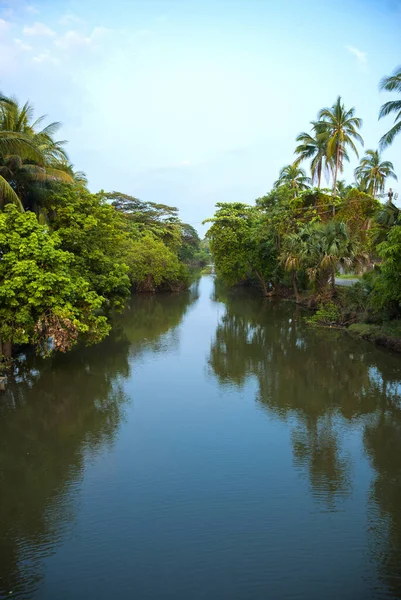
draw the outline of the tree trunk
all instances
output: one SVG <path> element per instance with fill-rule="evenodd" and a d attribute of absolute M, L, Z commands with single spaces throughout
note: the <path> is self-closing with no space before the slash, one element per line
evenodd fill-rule
<path fill-rule="evenodd" d="M 320 161 L 318 165 L 318 187 L 320 190 L 321 184 L 322 166 L 322 161 Z"/>
<path fill-rule="evenodd" d="M 333 293 L 334 295 L 336 291 L 335 276 L 335 270 L 334 265 L 332 265 L 331 270 L 331 285 Z"/>
<path fill-rule="evenodd" d="M 316 276 L 316 283 L 315 281 L 316 288 L 316 292 L 318 297 L 323 297 L 327 295 L 328 291 L 328 286 L 329 282 L 330 274 L 327 270 L 322 270 L 320 268 Z"/>
<path fill-rule="evenodd" d="M 268 296 L 269 294 L 265 281 L 261 274 L 256 270 L 255 271 L 255 272 L 260 283 L 262 289 L 265 296 Z"/>
<path fill-rule="evenodd" d="M 295 298 L 297 303 L 299 303 L 300 298 L 297 284 L 297 275 L 296 271 L 293 271 L 292 275 L 292 279 L 294 292 Z"/>
<path fill-rule="evenodd" d="M 4 358 L 8 359 L 12 357 L 12 345 L 11 341 L 5 341 L 1 339 L 0 340 L 0 358 Z"/>
<path fill-rule="evenodd" d="M 338 143 L 337 141 L 336 156 L 336 163 L 334 175 L 333 192 L 334 195 L 338 194 L 337 193 L 337 181 L 339 165 L 340 148 Z M 335 206 L 333 203 L 333 218 L 335 215 Z"/>

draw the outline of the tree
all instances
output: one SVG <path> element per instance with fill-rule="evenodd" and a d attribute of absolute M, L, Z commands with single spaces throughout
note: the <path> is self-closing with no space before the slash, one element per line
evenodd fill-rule
<path fill-rule="evenodd" d="M 35 208 L 34 198 L 37 196 L 34 192 L 34 186 L 38 184 L 41 185 L 47 183 L 63 181 L 68 184 L 73 182 L 72 176 L 60 169 L 54 169 L 24 162 L 20 156 L 16 155 L 11 155 L 2 160 L 0 159 L 0 175 L 9 183 L 10 187 L 14 190 L 21 202 L 19 203 L 26 209 L 31 209 Z"/>
<path fill-rule="evenodd" d="M 156 238 L 150 231 L 134 242 L 127 257 L 127 261 L 129 266 L 129 274 L 137 292 L 155 292 L 159 287 L 164 287 L 173 291 L 181 289 L 186 282 L 186 270 L 179 261 L 177 255 L 164 244 L 161 240 Z"/>
<path fill-rule="evenodd" d="M 16 206 L 8 205 L 0 217 L 0 356 L 11 357 L 14 344 L 33 344 L 46 353 L 51 349 L 65 351 L 75 344 L 79 335 L 84 335 L 88 341 L 99 341 L 110 331 L 106 318 L 97 314 L 104 302 L 103 298 L 91 289 L 87 280 L 79 275 L 74 268 L 74 255 L 60 249 L 60 238 L 55 234 L 50 234 L 46 227 L 39 225 L 35 215 L 31 213 L 18 213 Z"/>
<path fill-rule="evenodd" d="M 333 193 L 337 194 L 337 183 L 338 173 L 343 171 L 343 165 L 344 161 L 349 161 L 349 157 L 346 149 L 350 147 L 358 157 L 358 151 L 353 140 L 357 141 L 363 145 L 363 139 L 357 130 L 361 128 L 362 124 L 362 120 L 355 116 L 355 108 L 346 110 L 339 95 L 335 104 L 330 108 L 323 108 L 318 114 L 319 127 L 327 131 L 327 161 L 333 161 L 334 167 L 334 172 Z M 335 210 L 333 206 L 333 214 L 335 214 Z"/>
<path fill-rule="evenodd" d="M 311 179 L 306 176 L 306 172 L 297 165 L 295 164 L 284 166 L 280 171 L 278 180 L 274 184 L 275 187 L 287 186 L 292 190 L 295 196 L 301 191 L 309 188 L 311 184 Z"/>
<path fill-rule="evenodd" d="M 8 98 L 0 93 L 0 192 L 5 201 L 12 202 L 20 208 L 32 209 L 32 202 L 30 196 L 35 186 L 59 181 L 73 183 L 74 179 L 68 171 L 60 165 L 68 159 L 64 149 L 65 141 L 56 141 L 52 138 L 61 125 L 57 122 L 51 123 L 39 131 L 38 126 L 44 121 L 45 115 L 33 121 L 33 107 L 28 101 L 21 107 L 15 98 Z M 17 201 L 16 196 L 22 201 Z"/>
<path fill-rule="evenodd" d="M 376 280 L 372 298 L 373 302 L 377 307 L 384 308 L 389 307 L 392 316 L 400 316 L 401 312 L 401 276 L 400 272 L 401 256 L 401 225 L 396 225 L 391 228 L 385 241 L 378 245 L 378 252 L 382 260 L 380 277 Z"/>
<path fill-rule="evenodd" d="M 364 183 L 367 192 L 375 197 L 380 193 L 384 193 L 386 179 L 390 177 L 396 180 L 398 179 L 394 171 L 393 163 L 389 161 L 382 161 L 378 150 L 367 150 L 364 157 L 360 160 L 360 165 L 356 168 L 354 172 L 356 179 Z"/>
<path fill-rule="evenodd" d="M 131 286 L 128 275 L 127 257 L 131 249 L 132 241 L 126 231 L 123 217 L 114 208 L 98 197 L 90 193 L 84 188 L 76 186 L 59 185 L 57 189 L 47 196 L 46 205 L 49 222 L 53 230 L 58 233 L 61 243 L 61 248 L 74 254 L 76 267 L 82 276 L 89 281 L 92 289 L 105 298 L 105 307 L 119 309 L 123 307 L 125 300 L 129 295 Z"/>
<path fill-rule="evenodd" d="M 274 233 L 269 227 L 260 210 L 241 203 L 217 203 L 217 208 L 214 218 L 206 220 L 212 224 L 206 235 L 210 242 L 211 251 L 213 255 L 216 272 L 227 284 L 234 285 L 249 280 L 257 280 L 265 296 L 269 294 L 269 284 L 274 283 L 277 267 L 277 252 Z"/>
<path fill-rule="evenodd" d="M 352 186 L 346 183 L 347 182 L 343 179 L 341 180 L 337 180 L 337 194 L 341 199 L 345 198 L 347 194 L 352 188 Z"/>
<path fill-rule="evenodd" d="M 189 263 L 194 260 L 196 255 L 200 250 L 200 239 L 198 234 L 195 228 L 190 225 L 185 223 L 181 223 L 181 232 L 182 238 L 181 245 L 179 249 L 178 254 L 179 259 L 185 263 Z"/>
<path fill-rule="evenodd" d="M 317 297 L 324 297 L 328 292 L 329 281 L 331 281 L 332 291 L 335 292 L 335 273 L 337 266 L 341 265 L 347 269 L 364 260 L 365 256 L 361 250 L 357 240 L 349 237 L 345 223 L 330 221 L 326 223 L 316 223 L 309 225 L 292 234 L 284 241 L 281 259 L 285 266 L 286 270 L 296 273 L 303 269 L 307 271 L 309 277 L 315 284 Z M 297 296 L 295 285 L 294 290 Z"/>
<path fill-rule="evenodd" d="M 382 150 L 391 145 L 394 139 L 401 131 L 401 99 L 397 100 L 389 101 L 382 105 L 379 114 L 379 119 L 380 119 L 393 113 L 395 114 L 394 124 L 392 128 L 381 137 L 379 144 Z M 379 85 L 381 92 L 382 90 L 401 93 L 401 65 L 395 69 L 392 75 L 384 77 L 381 81 Z"/>
<path fill-rule="evenodd" d="M 311 159 L 310 165 L 312 184 L 316 182 L 319 189 L 321 186 L 321 180 L 323 169 L 327 173 L 330 169 L 329 161 L 327 159 L 327 151 L 328 133 L 326 127 L 318 122 L 312 122 L 312 134 L 305 132 L 300 133 L 295 140 L 301 143 L 295 148 L 295 153 L 298 157 L 294 164 L 297 166 L 305 160 Z"/>
<path fill-rule="evenodd" d="M 285 270 L 291 273 L 294 292 L 296 302 L 299 302 L 300 299 L 298 287 L 298 274 L 304 267 L 306 252 L 304 241 L 298 233 L 292 233 L 285 237 L 281 257 L 281 261 L 284 266 Z"/>
<path fill-rule="evenodd" d="M 106 192 L 102 191 L 98 194 L 101 199 L 111 203 L 117 210 L 124 215 L 132 230 L 140 234 L 150 231 L 157 237 L 159 237 L 168 247 L 177 252 L 182 242 L 182 235 L 181 222 L 178 216 L 178 209 L 164 204 L 151 202 L 146 202 L 130 195 L 119 192 Z"/>

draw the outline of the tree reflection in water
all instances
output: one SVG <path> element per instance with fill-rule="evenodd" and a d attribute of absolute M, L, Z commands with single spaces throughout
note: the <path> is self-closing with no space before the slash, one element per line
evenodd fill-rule
<path fill-rule="evenodd" d="M 44 360 L 31 355 L 21 360 L 15 379 L 0 400 L 0 598 L 8 596 L 24 598 L 30 597 L 43 577 L 42 559 L 51 555 L 70 522 L 75 518 L 77 497 L 87 460 L 114 443 L 116 433 L 122 420 L 127 399 L 124 392 L 124 380 L 128 378 L 136 360 L 150 348 L 163 352 L 165 336 L 170 336 L 169 344 L 189 305 L 197 299 L 196 284 L 191 293 L 156 296 L 135 296 L 123 314 L 117 316 L 112 335 L 101 344 L 90 348 L 78 347 L 69 353 Z"/>
<path fill-rule="evenodd" d="M 346 432 L 351 428 L 361 428 L 365 450 L 375 473 L 369 501 L 370 537 L 371 552 L 385 582 L 396 597 L 401 597 L 401 389 L 400 358 L 378 350 L 368 344 L 353 339 L 342 332 L 310 329 L 305 323 L 303 310 L 291 304 L 260 299 L 248 290 L 228 291 L 216 284 L 214 300 L 225 303 L 226 311 L 218 325 L 210 350 L 209 364 L 221 385 L 243 386 L 249 378 L 256 378 L 258 385 L 256 401 L 275 418 L 288 422 L 291 428 L 294 467 L 306 470 L 314 499 L 329 510 L 336 510 L 346 496 L 352 492 L 354 466 L 346 447 Z"/>

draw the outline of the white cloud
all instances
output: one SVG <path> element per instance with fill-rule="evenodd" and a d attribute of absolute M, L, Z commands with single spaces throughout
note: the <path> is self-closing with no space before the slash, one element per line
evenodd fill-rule
<path fill-rule="evenodd" d="M 38 14 L 40 12 L 36 7 L 32 5 L 29 5 L 25 7 L 26 12 L 27 12 L 31 14 Z"/>
<path fill-rule="evenodd" d="M 70 25 L 74 23 L 81 23 L 82 19 L 76 15 L 72 13 L 66 13 L 59 19 L 59 23 L 66 26 Z"/>
<path fill-rule="evenodd" d="M 58 64 L 58 60 L 50 55 L 48 52 L 44 52 L 32 58 L 32 61 L 36 63 L 47 63 Z"/>
<path fill-rule="evenodd" d="M 7 31 L 9 28 L 9 23 L 3 19 L 0 18 L 0 34 Z"/>
<path fill-rule="evenodd" d="M 54 31 L 44 24 L 39 22 L 35 22 L 32 26 L 24 26 L 23 31 L 24 35 L 31 36 L 48 36 L 52 37 L 56 35 Z"/>
<path fill-rule="evenodd" d="M 105 27 L 95 27 L 91 34 L 88 36 L 83 35 L 77 31 L 71 30 L 67 32 L 56 40 L 55 43 L 60 49 L 67 51 L 71 49 L 82 47 L 91 47 L 95 46 L 108 31 Z"/>
<path fill-rule="evenodd" d="M 351 46 L 346 46 L 346 49 L 352 54 L 356 57 L 358 64 L 362 70 L 366 71 L 367 69 L 367 53 L 362 51 L 359 49 L 355 47 Z"/>
<path fill-rule="evenodd" d="M 19 49 L 24 51 L 28 51 L 32 50 L 32 46 L 24 42 L 20 39 L 16 38 L 14 38 L 14 41 L 16 45 Z"/>

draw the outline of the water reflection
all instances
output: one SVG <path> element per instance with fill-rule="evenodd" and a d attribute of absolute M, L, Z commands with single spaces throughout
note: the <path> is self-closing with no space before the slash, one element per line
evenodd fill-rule
<path fill-rule="evenodd" d="M 89 348 L 78 348 L 66 355 L 43 360 L 30 355 L 21 361 L 15 379 L 0 400 L 0 597 L 30 598 L 43 577 L 42 559 L 52 554 L 76 514 L 78 493 L 86 462 L 98 452 L 106 450 L 114 441 L 116 433 L 123 419 L 127 399 L 124 392 L 124 380 L 128 378 L 136 359 L 149 348 L 163 351 L 165 336 L 170 336 L 167 346 L 174 342 L 174 332 L 190 304 L 197 299 L 196 285 L 190 294 L 134 297 L 122 316 L 118 316 L 112 334 L 103 344 Z"/>
<path fill-rule="evenodd" d="M 378 350 L 369 344 L 354 340 L 342 332 L 314 331 L 306 326 L 301 310 L 292 305 L 258 299 L 246 290 L 229 293 L 217 285 L 213 299 L 225 303 L 226 311 L 218 324 L 210 349 L 209 364 L 221 386 L 245 386 L 250 379 L 256 379 L 258 389 L 255 401 L 274 418 L 287 422 L 290 426 L 294 467 L 307 475 L 313 496 L 323 509 L 332 511 L 341 509 L 345 497 L 354 492 L 354 470 L 358 465 L 352 463 L 349 447 L 349 433 L 360 430 L 365 453 L 369 458 L 375 474 L 369 500 L 369 545 L 371 554 L 392 597 L 401 597 L 401 418 L 400 401 L 401 381 L 400 358 Z"/>

